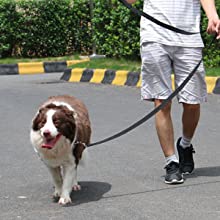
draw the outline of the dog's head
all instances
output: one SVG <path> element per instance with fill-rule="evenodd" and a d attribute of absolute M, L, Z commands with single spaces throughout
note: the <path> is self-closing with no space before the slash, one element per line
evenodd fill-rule
<path fill-rule="evenodd" d="M 38 112 L 32 122 L 32 126 L 31 135 L 32 143 L 38 148 L 44 148 L 51 149 L 58 145 L 63 136 L 67 139 L 72 143 L 73 142 L 76 135 L 76 123 L 75 118 L 76 116 L 74 110 L 71 109 L 64 105 L 58 105 L 51 103 L 49 104 L 44 106 L 40 108 Z"/>

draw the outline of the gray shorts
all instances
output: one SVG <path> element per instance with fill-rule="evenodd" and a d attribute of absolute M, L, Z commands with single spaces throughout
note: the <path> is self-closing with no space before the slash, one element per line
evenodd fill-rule
<path fill-rule="evenodd" d="M 198 63 L 202 57 L 202 48 L 193 48 L 177 47 L 164 45 L 157 43 L 144 43 L 141 47 L 142 68 L 141 70 L 142 76 L 142 80 L 141 93 L 142 99 L 148 100 L 161 99 L 165 99 L 173 92 L 172 85 L 171 74 L 174 73 L 175 88 L 179 86 Z M 205 72 L 203 63 L 202 62 L 196 72 L 191 79 L 179 93 L 177 97 L 179 102 L 191 104 L 198 104 L 207 100 L 207 91 L 205 79 Z"/>

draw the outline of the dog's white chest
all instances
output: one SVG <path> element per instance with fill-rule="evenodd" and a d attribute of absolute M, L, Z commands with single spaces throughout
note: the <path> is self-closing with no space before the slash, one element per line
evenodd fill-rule
<path fill-rule="evenodd" d="M 65 139 L 65 137 L 62 137 L 58 145 L 53 149 L 51 149 L 37 148 L 35 146 L 35 150 L 41 159 L 47 166 L 54 167 L 62 166 L 64 164 L 71 163 L 75 160 L 72 153 L 72 149 L 71 145 L 68 140 Z"/>

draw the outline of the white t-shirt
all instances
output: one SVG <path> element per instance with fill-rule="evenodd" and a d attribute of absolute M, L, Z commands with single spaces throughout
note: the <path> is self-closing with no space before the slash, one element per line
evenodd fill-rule
<path fill-rule="evenodd" d="M 147 13 L 158 20 L 162 22 L 186 31 L 191 32 L 200 32 L 201 5 L 199 0 L 144 0 L 144 4 L 143 11 Z M 164 28 L 154 23 L 147 19 L 142 16 L 140 26 L 140 36 L 141 44 L 145 42 L 157 42 L 163 44 L 172 46 L 195 47 L 204 47 L 204 45 L 200 33 L 192 35 L 185 35 L 174 32 Z"/>

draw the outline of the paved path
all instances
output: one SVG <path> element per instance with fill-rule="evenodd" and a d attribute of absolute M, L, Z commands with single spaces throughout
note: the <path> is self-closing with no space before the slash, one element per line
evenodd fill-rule
<path fill-rule="evenodd" d="M 90 157 L 89 166 L 79 169 L 79 180 L 82 187 L 82 192 L 73 193 L 74 204 L 69 207 L 62 207 L 52 202 L 50 197 L 53 190 L 51 178 L 47 170 L 32 149 L 29 139 L 29 130 L 32 118 L 37 108 L 49 95 L 66 94 L 74 95 L 84 101 L 89 110 L 93 129 L 92 141 L 96 141 L 115 133 L 126 127 L 143 116 L 153 108 L 152 104 L 147 105 L 140 100 L 139 88 L 123 87 L 99 84 L 59 82 L 61 74 L 3 76 L 0 77 L 0 103 L 1 121 L 0 126 L 1 142 L 0 165 L 0 220 L 7 220 L 23 219 L 28 220 L 62 220 L 66 219 L 87 220 L 168 220 L 172 219 L 185 220 L 191 219 L 195 220 L 220 219 L 220 95 L 209 94 L 209 102 L 202 106 L 201 120 L 194 141 L 196 152 L 195 156 L 196 168 L 195 173 L 187 178 L 184 184 L 175 186 L 170 186 L 163 183 L 164 176 L 164 160 L 155 132 L 153 119 L 130 133 L 116 140 L 89 149 Z M 176 139 L 181 133 L 180 115 L 181 106 L 174 100 L 173 111 Z"/>

